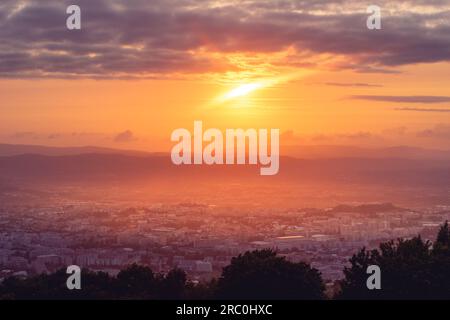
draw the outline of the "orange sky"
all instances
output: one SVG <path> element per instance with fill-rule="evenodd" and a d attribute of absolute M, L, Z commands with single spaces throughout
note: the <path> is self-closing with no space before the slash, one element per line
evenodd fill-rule
<path fill-rule="evenodd" d="M 450 80 L 444 74 L 450 74 L 450 63 L 403 67 L 404 73 L 391 75 L 367 74 L 339 71 L 305 70 L 306 75 L 257 89 L 244 96 L 232 98 L 224 102 L 219 97 L 244 83 L 258 83 L 258 78 L 251 81 L 222 84 L 219 79 L 168 80 L 0 80 L 0 93 L 4 107 L 0 108 L 2 123 L 0 134 L 3 142 L 54 145 L 97 145 L 158 151 L 165 151 L 170 145 L 170 132 L 179 127 L 191 128 L 194 120 L 202 120 L 205 126 L 223 128 L 280 128 L 282 132 L 293 131 L 283 143 L 384 145 L 407 144 L 444 148 L 449 146 L 446 140 L 417 138 L 417 132 L 433 128 L 437 125 L 450 125 L 449 113 L 397 110 L 412 106 L 408 103 L 369 101 L 351 98 L 356 95 L 402 96 L 420 95 L 425 96 L 445 96 L 450 86 Z M 132 131 L 132 137 L 123 141 L 115 141 L 116 135 L 127 130 Z M 412 108 L 430 108 L 427 104 L 415 103 Z M 370 83 L 373 87 L 348 85 Z M 442 102 L 432 106 L 442 108 Z"/>
<path fill-rule="evenodd" d="M 180 2 L 176 5 L 157 0 L 151 7 L 137 0 L 135 7 L 80 1 L 80 6 L 87 17 L 79 33 L 66 31 L 59 15 L 65 2 L 39 1 L 6 1 L 0 8 L 0 17 L 6 17 L 0 30 L 0 143 L 70 146 L 91 145 L 155 151 L 170 151 L 170 133 L 181 126 L 192 130 L 193 120 L 202 120 L 205 127 L 230 128 L 278 128 L 282 131 L 281 144 L 306 144 L 384 146 L 405 145 L 450 149 L 450 54 L 448 25 L 442 22 L 449 13 L 448 7 L 409 0 L 402 5 L 380 0 L 384 15 L 383 29 L 372 32 L 365 28 L 366 11 L 360 1 L 350 1 L 343 5 L 337 0 L 322 5 L 287 0 L 279 3 L 268 1 L 249 1 L 238 7 L 232 5 L 234 1 Z M 242 86 L 250 89 L 245 95 L 222 98 Z M 28 17 L 33 17 L 36 25 L 28 27 Z M 418 21 L 410 25 L 412 17 Z"/>

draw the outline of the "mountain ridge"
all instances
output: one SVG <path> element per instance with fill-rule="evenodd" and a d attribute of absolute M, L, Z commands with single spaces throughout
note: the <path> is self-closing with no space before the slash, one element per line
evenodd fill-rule
<path fill-rule="evenodd" d="M 88 154 L 57 156 L 35 155 L 26 154 L 16 156 L 0 157 L 0 178 L 27 181 L 51 181 L 55 182 L 86 181 L 98 182 L 117 181 L 150 181 L 161 179 L 181 182 L 205 180 L 219 182 L 225 180 L 265 182 L 269 181 L 300 182 L 332 181 L 342 183 L 368 183 L 404 185 L 434 185 L 447 186 L 450 179 L 450 162 L 441 160 L 391 159 L 344 158 L 334 159 L 300 159 L 289 157 L 280 157 L 280 171 L 278 175 L 270 177 L 259 176 L 259 165 L 237 165 L 233 166 L 217 165 L 185 165 L 177 166 L 172 163 L 169 155 L 156 154 L 156 155 L 139 156 L 115 154 Z"/>
<path fill-rule="evenodd" d="M 425 159 L 450 160 L 450 150 L 429 149 L 425 148 L 406 146 L 394 146 L 378 148 L 370 148 L 346 145 L 292 145 L 290 146 L 281 146 L 281 154 L 287 156 L 303 159 L 346 158 L 392 158 Z M 163 154 L 167 154 L 170 152 L 150 152 L 138 150 L 126 149 L 121 149 L 93 146 L 57 147 L 41 145 L 9 144 L 0 143 L 0 157 L 21 155 L 26 154 L 37 154 L 51 156 L 78 155 L 79 154 L 120 154 L 138 156 L 145 156 Z"/>

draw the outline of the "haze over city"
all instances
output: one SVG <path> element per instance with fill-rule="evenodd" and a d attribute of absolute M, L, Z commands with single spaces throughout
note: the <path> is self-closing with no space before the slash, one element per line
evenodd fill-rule
<path fill-rule="evenodd" d="M 291 263 L 307 262 L 323 279 L 323 297 L 333 298 L 344 288 L 351 257 L 362 248 L 374 249 L 385 241 L 418 236 L 431 242 L 450 215 L 450 2 L 445 0 L 376 1 L 382 12 L 380 29 L 372 30 L 367 27 L 367 4 L 357 0 L 303 1 L 142 0 L 76 1 L 81 11 L 81 30 L 67 30 L 66 9 L 73 1 L 1 0 L 0 13 L 0 299 L 12 296 L 1 284 L 12 276 L 27 281 L 42 274 L 51 276 L 72 263 L 114 278 L 130 265 L 142 265 L 165 278 L 173 269 L 185 271 L 189 290 L 213 285 L 238 254 L 269 248 Z M 175 165 L 171 160 L 173 130 L 184 128 L 194 134 L 194 121 L 224 133 L 228 129 L 279 130 L 279 153 L 273 175 L 260 176 L 260 165 Z"/>

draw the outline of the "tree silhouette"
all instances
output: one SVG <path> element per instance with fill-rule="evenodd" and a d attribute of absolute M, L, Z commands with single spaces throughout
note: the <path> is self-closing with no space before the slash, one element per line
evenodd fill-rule
<path fill-rule="evenodd" d="M 185 290 L 187 277 L 185 272 L 180 269 L 173 269 L 166 275 L 160 279 L 159 291 L 159 295 L 161 299 L 166 299 L 175 300 L 183 298 Z"/>
<path fill-rule="evenodd" d="M 433 247 L 436 254 L 445 254 L 450 252 L 450 232 L 447 220 L 442 227 L 440 229 L 438 233 L 437 238 L 435 242 Z"/>
<path fill-rule="evenodd" d="M 25 279 L 20 279 L 15 277 L 11 277 L 4 280 L 0 287 L 0 299 L 31 300 L 59 300 L 82 299 L 106 299 L 111 298 L 115 288 L 113 279 L 108 274 L 101 272 L 94 272 L 87 270 L 83 270 L 82 286 L 82 290 L 68 290 L 66 286 L 67 273 L 62 269 L 48 275 L 43 274 Z"/>
<path fill-rule="evenodd" d="M 123 297 L 144 299 L 152 297 L 155 293 L 155 279 L 153 271 L 149 267 L 145 266 L 141 266 L 136 264 L 132 264 L 132 265 L 125 269 L 119 272 L 117 276 L 117 286 L 119 296 Z"/>
<path fill-rule="evenodd" d="M 438 238 L 433 249 L 429 241 L 423 241 L 420 236 L 407 240 L 400 239 L 395 242 L 391 241 L 380 244 L 379 249 L 368 251 L 364 248 L 362 249 L 350 259 L 351 266 L 344 269 L 345 278 L 342 282 L 342 289 L 338 297 L 342 299 L 450 299 L 450 259 L 448 247 L 444 245 L 448 238 L 448 226 L 446 222 L 439 231 Z M 381 270 L 381 290 L 369 290 L 365 284 L 369 276 L 366 272 L 368 265 L 378 265 Z"/>
<path fill-rule="evenodd" d="M 293 263 L 288 261 L 283 257 L 278 257 L 274 251 L 270 250 L 261 250 L 259 251 L 248 252 L 232 259 L 231 264 L 223 269 L 222 275 L 218 281 L 216 295 L 216 297 L 226 299 L 322 299 L 324 287 L 320 274 L 317 270 L 304 263 Z"/>

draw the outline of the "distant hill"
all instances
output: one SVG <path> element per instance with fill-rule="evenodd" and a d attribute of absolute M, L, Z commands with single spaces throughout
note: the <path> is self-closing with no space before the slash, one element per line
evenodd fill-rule
<path fill-rule="evenodd" d="M 13 156 L 27 154 L 34 154 L 50 156 L 76 155 L 83 154 L 115 154 L 136 155 L 134 156 L 143 155 L 148 155 L 150 154 L 142 151 L 126 150 L 98 147 L 93 146 L 71 147 L 55 147 L 36 145 L 26 145 L 4 144 L 0 144 L 0 156 Z"/>
<path fill-rule="evenodd" d="M 437 160 L 450 160 L 450 150 L 438 150 L 404 146 L 399 146 L 383 148 L 365 148 L 353 146 L 325 145 L 306 145 L 302 146 L 281 146 L 281 155 L 304 159 L 324 159 L 347 158 L 373 158 L 377 159 L 386 158 L 395 158 Z M 143 151 L 108 148 L 91 146 L 73 147 L 54 147 L 35 145 L 26 145 L 0 144 L 0 157 L 5 156 L 13 156 L 27 154 L 33 154 L 51 156 L 58 156 L 88 154 L 115 154 L 139 156 L 155 155 L 152 153 Z"/>
<path fill-rule="evenodd" d="M 398 146 L 382 148 L 365 148 L 353 146 L 320 145 L 319 145 L 307 145 L 303 146 L 285 146 L 281 148 L 283 154 L 299 158 L 307 159 L 328 158 L 395 158 L 418 159 L 450 160 L 450 150 L 439 150 L 405 146 Z"/>
<path fill-rule="evenodd" d="M 228 166 L 223 165 L 203 166 L 188 165 L 176 166 L 172 164 L 169 155 L 144 155 L 102 154 L 88 154 L 57 156 L 37 155 L 26 154 L 17 156 L 0 157 L 0 178 L 27 181 L 69 182 L 73 181 L 97 183 L 112 181 L 150 181 L 158 179 L 171 180 L 177 183 L 194 184 L 200 180 L 207 180 L 215 183 L 227 180 L 234 180 L 238 183 L 252 181 L 260 183 L 267 182 L 287 182 L 292 183 L 315 182 L 325 182 L 392 185 L 405 186 L 439 186 L 448 187 L 450 179 L 450 162 L 437 160 L 387 159 L 346 158 L 336 159 L 299 159 L 288 157 L 280 157 L 280 173 L 275 176 L 259 176 L 259 166 L 242 165 Z"/>

